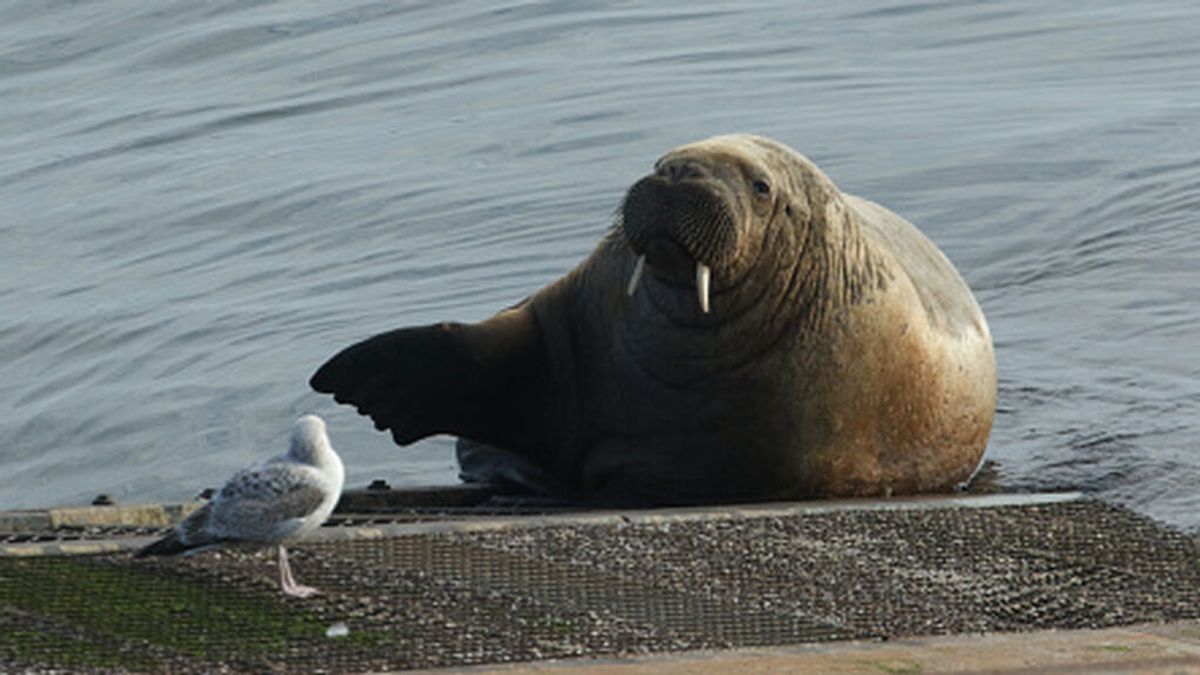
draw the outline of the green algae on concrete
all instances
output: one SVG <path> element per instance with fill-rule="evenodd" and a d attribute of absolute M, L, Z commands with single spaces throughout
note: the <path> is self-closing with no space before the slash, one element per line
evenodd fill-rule
<path fill-rule="evenodd" d="M 110 669 L 160 670 L 166 665 L 147 651 L 120 649 L 111 641 L 80 633 L 68 625 L 45 620 L 5 608 L 0 617 L 0 664 L 19 670 L 41 668 L 51 665 L 58 668 L 81 669 L 85 668 Z"/>
<path fill-rule="evenodd" d="M 297 602 L 266 594 L 225 587 L 211 580 L 196 579 L 105 558 L 81 557 L 43 557 L 39 558 L 0 558 L 0 627 L 12 627 L 0 634 L 0 662 L 38 664 L 43 666 L 117 668 L 158 670 L 170 664 L 205 662 L 235 663 L 251 667 L 268 667 L 306 650 L 305 646 L 319 641 L 326 652 L 377 642 L 378 636 L 357 631 L 332 643 L 325 635 L 325 622 Z"/>

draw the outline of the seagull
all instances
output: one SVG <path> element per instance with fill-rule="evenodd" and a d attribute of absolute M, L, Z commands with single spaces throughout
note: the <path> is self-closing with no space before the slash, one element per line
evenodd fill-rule
<path fill-rule="evenodd" d="M 319 593 L 318 589 L 297 584 L 291 572 L 284 542 L 295 539 L 321 525 L 330 515 L 342 492 L 344 481 L 344 466 L 329 442 L 324 421 L 316 415 L 305 415 L 295 422 L 288 451 L 259 465 L 242 470 L 233 475 L 210 501 L 193 512 L 170 533 L 136 552 L 134 557 L 189 555 L 228 545 L 276 546 L 281 590 L 287 595 L 304 598 Z"/>

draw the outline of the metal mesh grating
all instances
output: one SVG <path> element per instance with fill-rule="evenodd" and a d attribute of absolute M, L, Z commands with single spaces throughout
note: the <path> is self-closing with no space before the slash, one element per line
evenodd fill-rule
<path fill-rule="evenodd" d="M 344 671 L 442 666 L 854 638 L 884 638 L 945 633 L 1109 626 L 1200 617 L 1200 543 L 1123 510 L 1087 500 L 1022 506 L 844 511 L 722 518 L 518 526 L 306 544 L 294 548 L 293 566 L 300 581 L 321 587 L 326 594 L 310 600 L 284 599 L 275 589 L 273 559 L 262 553 L 226 552 L 178 560 L 133 561 L 125 554 L 64 557 L 0 557 L 0 670 L 37 669 L 185 671 Z M 326 637 L 327 628 L 340 622 L 350 629 L 346 637 Z"/>

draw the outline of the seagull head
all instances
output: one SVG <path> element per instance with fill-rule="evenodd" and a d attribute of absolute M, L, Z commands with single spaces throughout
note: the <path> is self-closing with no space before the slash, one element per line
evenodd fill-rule
<path fill-rule="evenodd" d="M 296 460 L 311 464 L 317 464 L 322 453 L 333 452 L 326 430 L 326 425 L 320 417 L 310 414 L 298 418 L 293 426 L 289 455 Z"/>

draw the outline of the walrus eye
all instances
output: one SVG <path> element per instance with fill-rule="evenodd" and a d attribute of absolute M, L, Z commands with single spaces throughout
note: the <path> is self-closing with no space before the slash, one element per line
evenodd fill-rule
<path fill-rule="evenodd" d="M 761 179 L 757 179 L 753 181 L 753 188 L 758 195 L 765 196 L 770 194 L 771 188 L 768 182 Z"/>

